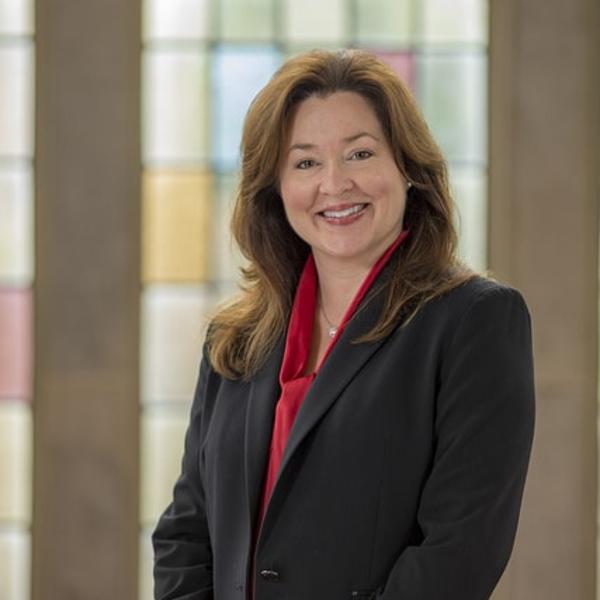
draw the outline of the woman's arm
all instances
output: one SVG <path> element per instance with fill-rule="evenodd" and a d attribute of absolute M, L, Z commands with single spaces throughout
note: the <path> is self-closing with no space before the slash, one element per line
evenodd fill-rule
<path fill-rule="evenodd" d="M 205 494 L 200 480 L 199 461 L 202 425 L 202 412 L 207 383 L 209 368 L 207 360 L 204 356 L 200 368 L 200 372 L 191 410 L 190 422 L 186 434 L 181 473 L 174 487 L 173 500 L 160 518 L 152 537 L 154 549 L 154 596 L 156 600 L 213 600 L 212 565 L 212 552 L 205 510 Z"/>
<path fill-rule="evenodd" d="M 530 316 L 522 296 L 515 290 L 505 287 L 495 287 L 482 292 L 464 312 L 444 353 L 436 409 L 435 429 L 437 442 L 432 470 L 423 491 L 417 517 L 424 539 L 421 545 L 407 548 L 393 566 L 385 586 L 376 597 L 384 600 L 487 600 L 501 575 L 512 551 L 533 436 L 534 416 L 533 366 Z"/>

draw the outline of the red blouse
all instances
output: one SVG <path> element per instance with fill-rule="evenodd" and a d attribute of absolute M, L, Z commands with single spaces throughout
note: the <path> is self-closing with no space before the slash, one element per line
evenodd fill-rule
<path fill-rule="evenodd" d="M 257 531 L 259 531 L 275 484 L 286 444 L 296 416 L 305 397 L 319 369 L 327 358 L 351 317 L 378 275 L 402 241 L 407 237 L 409 230 L 403 230 L 396 239 L 376 262 L 364 280 L 345 314 L 320 363 L 315 371 L 307 375 L 303 375 L 309 358 L 317 299 L 318 280 L 313 255 L 309 256 L 299 281 L 290 317 L 284 354 L 279 376 L 281 394 L 277 403 L 267 472 L 265 480 Z"/>

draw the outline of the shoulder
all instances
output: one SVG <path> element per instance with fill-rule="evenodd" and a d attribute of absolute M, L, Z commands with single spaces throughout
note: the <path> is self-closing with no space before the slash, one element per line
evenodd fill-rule
<path fill-rule="evenodd" d="M 454 320 L 459 318 L 474 309 L 483 306 L 492 311 L 506 305 L 520 306 L 529 313 L 524 297 L 519 290 L 509 285 L 490 278 L 475 274 L 472 278 L 435 298 L 432 302 L 432 309 L 452 314 Z"/>
<path fill-rule="evenodd" d="M 475 275 L 466 281 L 438 295 L 426 303 L 415 316 L 413 323 L 408 325 L 423 334 L 438 340 L 442 347 L 448 348 L 452 341 L 465 335 L 478 337 L 486 332 L 496 330 L 496 334 L 500 335 L 510 327 L 517 327 L 520 331 L 527 332 L 531 327 L 531 319 L 527 305 L 521 292 L 517 289 L 499 281 L 479 275 Z"/>

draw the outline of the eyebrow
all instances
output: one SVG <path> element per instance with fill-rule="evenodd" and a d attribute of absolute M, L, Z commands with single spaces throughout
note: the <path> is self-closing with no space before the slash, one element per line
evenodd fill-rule
<path fill-rule="evenodd" d="M 362 137 L 366 136 L 371 138 L 380 143 L 380 139 L 374 135 L 366 131 L 362 131 L 351 135 L 341 140 L 345 143 L 350 143 Z M 296 149 L 303 150 L 310 150 L 316 148 L 316 145 L 309 143 L 298 143 L 291 145 L 287 152 L 288 154 L 292 151 Z"/>

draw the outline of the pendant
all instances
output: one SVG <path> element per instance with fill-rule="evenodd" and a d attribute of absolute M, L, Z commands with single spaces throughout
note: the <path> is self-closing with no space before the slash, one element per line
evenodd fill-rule
<path fill-rule="evenodd" d="M 337 327 L 329 327 L 328 332 L 329 337 L 333 338 L 336 334 L 338 329 Z"/>

